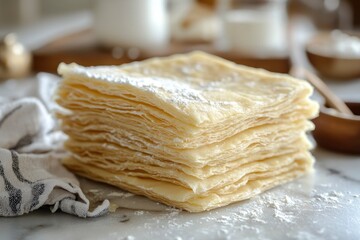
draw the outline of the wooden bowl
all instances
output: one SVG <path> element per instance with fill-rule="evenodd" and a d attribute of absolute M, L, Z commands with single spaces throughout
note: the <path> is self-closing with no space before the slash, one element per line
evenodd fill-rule
<path fill-rule="evenodd" d="M 338 56 L 331 52 L 319 51 L 320 47 L 330 43 L 331 37 L 331 32 L 320 32 L 313 37 L 306 45 L 306 52 L 308 59 L 312 65 L 322 76 L 334 79 L 345 80 L 360 77 L 360 57 L 342 57 Z M 360 33 L 347 33 L 351 35 L 360 37 Z"/>
<path fill-rule="evenodd" d="M 353 116 L 340 113 L 333 109 L 327 108 L 326 106 L 321 107 L 319 117 L 313 120 L 316 127 L 313 133 L 313 135 L 319 146 L 331 150 L 345 153 L 356 154 L 360 154 L 360 102 L 348 102 L 346 103 L 355 115 Z"/>

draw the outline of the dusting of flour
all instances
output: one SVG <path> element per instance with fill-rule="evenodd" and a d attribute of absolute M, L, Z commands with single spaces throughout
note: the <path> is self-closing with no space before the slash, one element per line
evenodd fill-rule
<path fill-rule="evenodd" d="M 286 193 L 282 192 L 272 191 L 266 192 L 240 204 L 237 204 L 207 212 L 201 213 L 188 213 L 172 208 L 167 209 L 167 212 L 154 216 L 152 212 L 141 211 L 134 212 L 136 216 L 149 214 L 151 220 L 138 227 L 150 230 L 156 228 L 166 229 L 167 237 L 174 239 L 187 239 L 186 237 L 176 235 L 180 232 L 182 233 L 196 229 L 203 236 L 209 236 L 209 239 L 236 239 L 238 232 L 243 232 L 244 236 L 255 237 L 258 239 L 269 239 L 265 234 L 269 225 L 280 227 L 278 229 L 296 228 L 298 224 L 304 221 L 303 217 L 313 214 L 324 214 L 326 211 L 340 209 L 347 204 L 346 200 L 359 198 L 359 195 L 349 192 L 342 192 L 333 190 L 330 186 L 320 186 L 317 190 L 313 190 L 306 193 L 297 192 L 293 192 L 291 187 L 287 189 Z M 309 232 L 305 231 L 284 233 L 291 239 L 319 239 L 319 236 L 327 234 L 328 227 L 319 225 Z M 317 220 L 309 218 L 315 225 L 317 224 Z"/>

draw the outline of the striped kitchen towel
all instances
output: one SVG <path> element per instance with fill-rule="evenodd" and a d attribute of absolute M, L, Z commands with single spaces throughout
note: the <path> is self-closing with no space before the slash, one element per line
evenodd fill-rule
<path fill-rule="evenodd" d="M 49 206 L 52 212 L 59 210 L 81 217 L 94 217 L 107 214 L 110 202 L 106 200 L 90 212 L 90 202 L 80 189 L 79 183 L 75 176 L 64 168 L 59 161 L 67 154 L 60 149 L 65 138 L 64 134 L 57 129 L 57 124 L 50 113 L 56 105 L 52 103 L 51 95 L 57 81 L 57 77 L 49 74 L 39 74 L 37 79 L 22 83 L 11 81 L 0 85 L 0 216 L 16 216 L 31 212 L 43 206 Z M 26 88 L 25 93 L 22 88 Z"/>

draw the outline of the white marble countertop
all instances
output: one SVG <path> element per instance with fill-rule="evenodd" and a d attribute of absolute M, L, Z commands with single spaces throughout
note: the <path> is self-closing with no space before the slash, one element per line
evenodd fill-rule
<path fill-rule="evenodd" d="M 314 154 L 317 159 L 315 172 L 293 182 L 271 190 L 253 199 L 204 213 L 194 213 L 180 212 L 174 209 L 159 211 L 120 209 L 104 217 L 93 219 L 82 219 L 62 213 L 51 214 L 47 208 L 24 216 L 11 218 L 0 218 L 0 239 L 25 239 L 29 240 L 56 239 L 145 239 L 328 239 L 360 239 L 360 156 L 349 156 L 332 153 L 321 149 L 315 149 Z"/>

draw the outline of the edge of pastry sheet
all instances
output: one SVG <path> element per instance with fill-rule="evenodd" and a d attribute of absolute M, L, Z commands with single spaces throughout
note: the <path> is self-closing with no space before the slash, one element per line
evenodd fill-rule
<path fill-rule="evenodd" d="M 83 67 L 74 63 L 68 65 L 63 63 L 59 65 L 58 71 L 65 79 L 74 76 L 80 81 L 88 87 L 92 84 L 88 80 L 96 81 L 96 90 L 109 94 L 119 96 L 121 89 L 137 98 L 142 102 L 148 102 L 175 117 L 188 122 L 192 121 L 195 126 L 208 123 L 213 124 L 221 121 L 225 118 L 238 114 L 252 114 L 256 106 L 260 108 L 266 108 L 270 104 L 278 103 L 286 99 L 299 97 L 301 93 L 303 98 L 309 97 L 312 93 L 313 89 L 306 81 L 295 79 L 286 74 L 271 73 L 265 70 L 238 65 L 232 62 L 201 52 L 194 52 L 185 55 L 188 57 L 210 62 L 211 64 L 218 65 L 225 69 L 239 73 L 241 77 L 232 81 L 239 82 L 254 78 L 258 78 L 264 83 L 268 82 L 277 83 L 279 89 L 283 88 L 289 92 L 274 96 L 265 100 L 251 99 L 254 95 L 247 96 L 243 91 L 241 94 L 233 92 L 236 97 L 242 97 L 246 104 L 244 104 L 240 101 L 225 100 L 217 101 L 210 100 L 203 94 L 213 94 L 210 89 L 205 93 L 198 89 L 193 88 L 187 81 L 180 81 L 181 76 L 176 79 L 161 77 L 150 77 L 140 73 L 136 72 L 136 68 L 156 62 L 160 62 L 164 60 L 173 61 L 185 58 L 184 54 L 179 54 L 168 57 L 156 58 L 145 60 L 140 63 L 135 63 L 125 64 L 121 66 L 111 66 Z M 121 85 L 121 88 L 115 85 L 110 88 L 107 84 L 114 83 Z M 273 103 L 265 103 L 270 100 Z M 133 67 L 133 71 L 128 71 Z M 245 97 L 240 96 L 242 93 Z"/>

